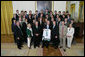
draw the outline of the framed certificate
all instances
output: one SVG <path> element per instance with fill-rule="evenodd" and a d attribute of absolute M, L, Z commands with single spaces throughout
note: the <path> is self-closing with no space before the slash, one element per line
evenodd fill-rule
<path fill-rule="evenodd" d="M 46 40 L 50 40 L 51 38 L 51 30 L 49 29 L 44 29 L 43 32 L 43 39 Z"/>

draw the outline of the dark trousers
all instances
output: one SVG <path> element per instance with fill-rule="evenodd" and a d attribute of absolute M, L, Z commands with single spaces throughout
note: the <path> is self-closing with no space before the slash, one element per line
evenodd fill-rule
<path fill-rule="evenodd" d="M 38 45 L 39 48 L 40 42 L 39 36 L 35 36 L 34 39 L 34 47 L 35 49 Z"/>
<path fill-rule="evenodd" d="M 53 39 L 53 45 L 56 49 L 57 48 L 60 42 L 58 38 L 56 39 L 57 38 Z"/>
<path fill-rule="evenodd" d="M 24 37 L 23 42 L 27 43 L 27 36 L 26 32 L 23 32 L 23 39 Z"/>
<path fill-rule="evenodd" d="M 34 41 L 34 37 L 31 37 L 31 40 L 30 47 L 33 45 Z"/>
<path fill-rule="evenodd" d="M 17 43 L 16 34 L 14 32 L 13 36 L 14 34 L 14 42 Z"/>
<path fill-rule="evenodd" d="M 17 47 L 20 48 L 22 47 L 22 43 L 21 39 L 18 40 L 17 38 Z"/>
<path fill-rule="evenodd" d="M 47 49 L 49 46 L 49 41 L 45 40 L 43 40 L 42 43 L 43 43 L 42 47 L 46 46 Z"/>

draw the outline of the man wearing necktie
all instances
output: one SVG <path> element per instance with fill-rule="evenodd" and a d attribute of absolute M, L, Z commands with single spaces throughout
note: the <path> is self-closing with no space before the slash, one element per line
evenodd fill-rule
<path fill-rule="evenodd" d="M 60 48 L 64 47 L 63 48 L 63 50 L 66 51 L 66 38 L 67 30 L 67 26 L 64 25 L 64 21 L 62 21 L 62 25 L 59 26 L 59 30 L 60 42 Z"/>
<path fill-rule="evenodd" d="M 46 35 L 42 37 L 48 36 L 49 35 L 47 34 L 52 34 L 48 32 L 49 29 L 51 33 L 50 26 L 50 21 L 47 21 L 47 23 L 45 29 L 48 29 L 45 31 L 46 33 Z M 45 45 L 47 49 L 48 47 L 49 49 L 49 44 L 50 40 L 47 38 L 48 39 L 44 39 L 43 42 L 42 49 Z M 43 35 L 44 35 L 44 29 L 43 31 Z M 51 36 L 52 35 L 50 35 L 50 36 Z"/>
<path fill-rule="evenodd" d="M 53 27 L 51 33 L 52 37 L 51 35 L 51 42 L 52 42 L 55 49 L 57 49 L 60 41 L 59 40 L 59 30 L 57 24 L 56 26 L 56 21 L 53 21 Z"/>
<path fill-rule="evenodd" d="M 33 29 L 34 41 L 34 48 L 39 47 L 40 43 L 40 27 L 38 25 L 38 20 L 37 22 L 36 20 L 35 25 Z"/>
<path fill-rule="evenodd" d="M 15 28 L 15 32 L 17 40 L 17 46 L 20 50 L 22 46 L 23 35 L 22 31 L 20 27 L 19 21 L 17 21 L 16 24 Z"/>

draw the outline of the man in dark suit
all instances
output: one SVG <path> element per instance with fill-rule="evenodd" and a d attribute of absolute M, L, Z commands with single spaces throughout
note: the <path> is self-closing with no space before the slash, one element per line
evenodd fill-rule
<path fill-rule="evenodd" d="M 19 19 L 19 10 L 16 10 L 16 21 L 20 20 Z"/>
<path fill-rule="evenodd" d="M 35 14 L 34 13 L 33 20 L 38 21 L 38 16 Z"/>
<path fill-rule="evenodd" d="M 22 46 L 22 44 L 23 34 L 20 26 L 19 21 L 16 22 L 15 31 L 17 43 L 17 46 L 20 50 Z"/>
<path fill-rule="evenodd" d="M 61 21 L 62 21 L 62 17 L 63 18 L 61 14 L 61 11 L 58 12 L 60 19 L 61 17 Z"/>
<path fill-rule="evenodd" d="M 54 18 L 54 20 L 57 16 L 57 11 L 55 9 Z"/>
<path fill-rule="evenodd" d="M 40 43 L 40 38 L 39 40 L 40 36 L 40 28 L 38 24 L 38 20 L 37 22 L 36 20 L 35 25 L 33 29 L 34 41 L 34 48 L 39 47 Z"/>
<path fill-rule="evenodd" d="M 49 16 L 49 10 L 47 9 L 45 9 L 45 17 L 47 13 Z"/>
<path fill-rule="evenodd" d="M 43 19 L 44 18 L 40 17 L 39 21 L 40 33 L 40 43 L 42 41 L 42 37 L 44 25 Z"/>
<path fill-rule="evenodd" d="M 22 27 L 23 39 L 24 37 L 23 42 L 25 42 L 27 43 L 27 35 L 26 31 L 27 27 L 27 19 L 24 20 L 26 21 L 22 23 Z"/>
<path fill-rule="evenodd" d="M 13 21 L 12 24 L 11 28 L 12 26 L 12 30 L 14 37 L 15 44 L 16 42 L 17 44 L 16 39 L 15 28 L 16 24 L 16 20 L 14 19 L 11 21 Z"/>
<path fill-rule="evenodd" d="M 51 25 L 49 20 L 47 20 L 47 24 L 45 25 L 44 26 L 45 29 L 51 29 L 52 25 Z"/>
<path fill-rule="evenodd" d="M 31 16 L 31 14 L 29 14 L 28 19 L 28 23 L 32 24 L 33 20 Z"/>
<path fill-rule="evenodd" d="M 25 14 L 25 18 L 28 18 L 28 15 L 26 10 L 24 13 Z"/>
<path fill-rule="evenodd" d="M 48 14 L 46 14 L 45 17 L 47 20 L 50 20 L 50 18 Z"/>
<path fill-rule="evenodd" d="M 12 22 L 12 24 L 15 19 L 16 21 L 16 14 L 13 14 Z"/>
<path fill-rule="evenodd" d="M 35 12 L 37 19 L 38 17 L 38 10 L 36 10 Z"/>
<path fill-rule="evenodd" d="M 43 12 L 43 11 L 42 9 L 38 15 L 39 19 L 41 17 L 43 17 L 44 19 L 45 15 Z"/>
<path fill-rule="evenodd" d="M 56 26 L 56 21 L 53 21 L 53 24 L 51 33 L 52 37 L 51 35 L 51 40 L 53 44 L 54 48 L 58 48 L 59 42 L 59 30 L 57 24 Z"/>
<path fill-rule="evenodd" d="M 28 16 L 30 15 L 31 17 L 31 19 L 33 19 L 33 15 L 31 10 L 30 9 Z"/>
<path fill-rule="evenodd" d="M 59 17 L 56 23 L 58 27 L 59 27 L 59 26 L 61 22 L 61 18 Z"/>

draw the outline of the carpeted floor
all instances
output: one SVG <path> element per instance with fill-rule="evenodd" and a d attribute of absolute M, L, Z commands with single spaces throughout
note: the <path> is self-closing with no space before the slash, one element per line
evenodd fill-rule
<path fill-rule="evenodd" d="M 84 44 L 82 43 L 77 43 L 76 45 L 72 45 L 72 47 L 70 49 L 66 48 L 66 52 L 63 51 L 63 49 L 60 49 L 61 52 L 63 56 L 84 56 Z"/>
<path fill-rule="evenodd" d="M 32 49 L 29 49 L 26 44 L 23 46 L 22 50 L 17 49 L 17 46 L 13 43 L 2 43 L 1 46 L 1 56 L 42 56 L 43 54 L 43 49 L 42 48 L 38 48 L 34 49 L 32 45 Z"/>
<path fill-rule="evenodd" d="M 32 48 L 33 49 L 29 49 L 26 44 L 23 46 L 22 50 L 17 49 L 17 46 L 12 42 L 14 42 L 13 37 L 13 35 L 2 35 L 1 38 L 1 56 L 84 56 L 84 38 L 82 39 L 78 38 L 76 39 L 77 43 L 73 45 L 72 46 L 70 49 L 66 49 L 66 52 L 65 52 L 61 49 L 60 48 L 56 49 L 54 49 L 54 48 L 50 46 L 49 49 L 45 48 L 41 49 L 43 48 L 38 48 L 34 49 L 33 45 Z"/>
<path fill-rule="evenodd" d="M 65 53 L 62 48 L 60 49 L 61 48 L 55 49 L 54 48 L 50 46 L 49 49 L 45 48 L 40 48 L 42 47 L 34 49 L 33 45 L 32 48 L 33 49 L 29 49 L 26 44 L 24 44 L 22 50 L 17 49 L 17 46 L 13 43 L 1 43 L 1 56 L 84 56 L 84 44 L 80 43 L 75 44 L 77 45 L 71 45 L 73 46 L 69 49 L 67 48 Z"/>

